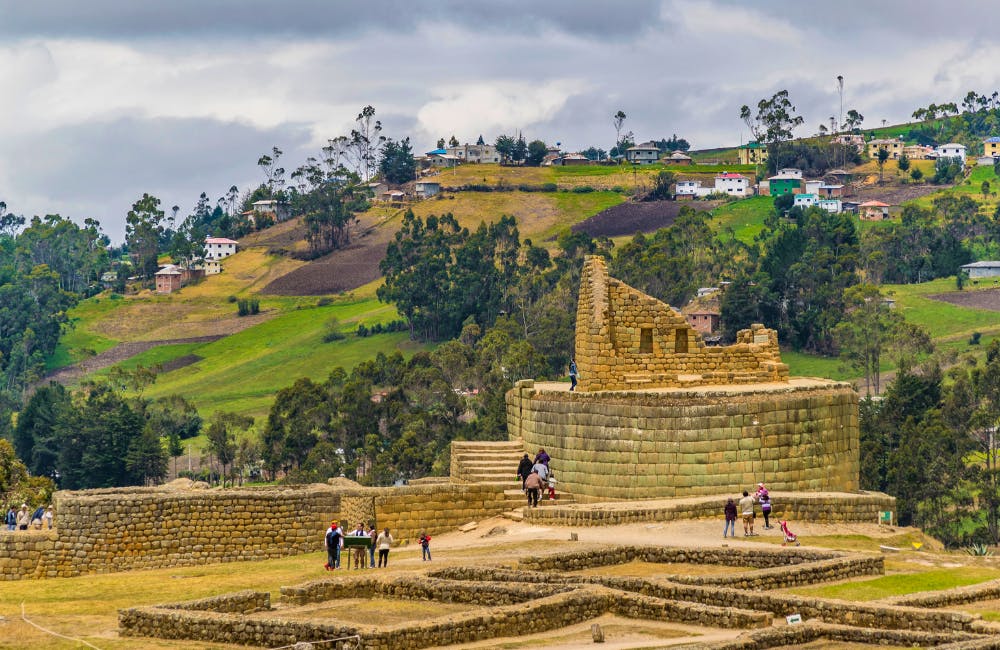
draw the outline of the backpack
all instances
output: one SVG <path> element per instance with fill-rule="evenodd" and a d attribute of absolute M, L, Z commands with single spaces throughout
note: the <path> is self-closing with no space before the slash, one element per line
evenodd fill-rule
<path fill-rule="evenodd" d="M 333 548 L 339 544 L 340 532 L 340 528 L 328 530 L 326 536 L 326 542 L 327 548 Z"/>

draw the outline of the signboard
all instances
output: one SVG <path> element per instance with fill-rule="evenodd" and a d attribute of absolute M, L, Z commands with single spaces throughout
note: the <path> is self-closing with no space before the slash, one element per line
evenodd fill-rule
<path fill-rule="evenodd" d="M 754 334 L 753 339 L 753 344 L 763 344 L 765 345 L 769 343 L 770 339 L 769 334 Z"/>
<path fill-rule="evenodd" d="M 878 516 L 878 523 L 881 525 L 892 525 L 893 517 L 892 511 L 879 511 Z"/>
<path fill-rule="evenodd" d="M 787 624 L 791 625 L 798 624 L 802 623 L 802 619 L 800 614 L 794 614 L 786 616 L 786 620 Z"/>

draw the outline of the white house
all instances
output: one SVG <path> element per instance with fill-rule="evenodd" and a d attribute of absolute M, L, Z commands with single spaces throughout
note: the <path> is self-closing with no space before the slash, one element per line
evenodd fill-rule
<path fill-rule="evenodd" d="M 466 144 L 447 148 L 445 153 L 452 156 L 460 162 L 477 163 L 500 163 L 500 158 L 495 146 L 486 144 L 480 145 L 471 145 L 467 143 Z"/>
<path fill-rule="evenodd" d="M 704 197 L 716 191 L 714 187 L 703 187 L 700 181 L 677 181 L 675 188 L 675 193 L 678 198 L 687 198 Z"/>
<path fill-rule="evenodd" d="M 963 166 L 966 160 L 966 146 L 958 143 L 946 143 L 948 144 L 939 145 L 936 149 L 939 158 L 955 158 L 960 160 Z"/>
<path fill-rule="evenodd" d="M 716 176 L 714 186 L 715 192 L 720 192 L 728 194 L 726 195 L 746 197 L 750 194 L 750 189 L 749 178 L 737 173 L 724 172 Z"/>
<path fill-rule="evenodd" d="M 995 277 L 1000 276 L 1000 261 L 980 261 L 960 266 L 960 268 L 967 272 L 969 279 Z"/>
<path fill-rule="evenodd" d="M 287 203 L 280 202 L 272 199 L 273 200 L 263 200 L 257 201 L 252 204 L 252 208 L 253 212 L 264 214 L 271 214 L 276 222 L 281 222 L 286 220 L 291 216 L 290 207 Z"/>
<path fill-rule="evenodd" d="M 237 242 L 230 239 L 218 237 L 208 237 L 205 241 L 205 260 L 220 260 L 237 252 Z"/>
<path fill-rule="evenodd" d="M 803 209 L 814 206 L 818 203 L 818 198 L 816 194 L 808 193 L 802 193 L 800 194 L 794 195 L 794 201 L 793 206 L 803 208 Z"/>
<path fill-rule="evenodd" d="M 823 180 L 805 180 L 805 193 L 812 194 L 819 194 L 819 189 L 823 184 Z"/>
<path fill-rule="evenodd" d="M 790 178 L 795 178 L 802 179 L 803 175 L 802 170 L 795 168 L 783 168 L 778 170 L 776 176 Z"/>
<path fill-rule="evenodd" d="M 816 202 L 816 206 L 833 214 L 838 214 L 843 211 L 841 199 L 821 199 Z"/>
<path fill-rule="evenodd" d="M 435 181 L 428 181 L 417 181 L 414 186 L 414 191 L 417 196 L 424 198 L 430 198 L 440 193 L 440 183 Z"/>
<path fill-rule="evenodd" d="M 657 162 L 659 155 L 659 148 L 652 142 L 645 143 L 628 148 L 625 153 L 626 161 L 639 164 L 651 164 Z"/>
<path fill-rule="evenodd" d="M 200 266 L 204 271 L 206 276 L 211 275 L 220 274 L 222 271 L 222 267 L 221 262 L 217 259 L 205 259 Z"/>

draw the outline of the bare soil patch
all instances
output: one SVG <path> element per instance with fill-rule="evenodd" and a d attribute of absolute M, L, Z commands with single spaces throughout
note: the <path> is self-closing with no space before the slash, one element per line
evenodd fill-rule
<path fill-rule="evenodd" d="M 958 291 L 939 294 L 927 295 L 928 298 L 963 307 L 979 309 L 991 311 L 1000 311 L 1000 288 L 995 289 L 987 289 L 971 291 Z"/>
<path fill-rule="evenodd" d="M 752 571 L 751 567 L 741 567 L 721 565 L 686 563 L 648 563 L 637 560 L 627 563 L 608 566 L 593 567 L 568 573 L 575 575 L 588 576 L 596 575 L 609 576 L 642 577 L 650 578 L 664 576 L 682 575 L 687 576 L 724 575 Z"/>
<path fill-rule="evenodd" d="M 354 599 L 339 599 L 295 607 L 279 608 L 281 619 L 313 621 L 318 619 L 342 621 L 347 624 L 361 620 L 370 625 L 386 626 L 460 613 L 477 609 L 475 605 L 456 604 L 437 601 L 425 601 L 377 598 L 358 598 Z M 271 618 L 273 614 L 265 612 L 258 615 L 264 618 Z"/>
<path fill-rule="evenodd" d="M 160 365 L 160 371 L 164 373 L 179 369 L 198 362 L 204 358 L 195 354 L 188 354 L 168 361 Z"/>
<path fill-rule="evenodd" d="M 881 186 L 877 185 L 865 186 L 859 189 L 855 196 L 849 198 L 862 202 L 872 200 L 878 200 L 891 205 L 896 205 L 940 191 L 942 186 L 925 184 L 913 185 L 887 185 Z"/>
<path fill-rule="evenodd" d="M 649 233 L 672 225 L 682 206 L 690 204 L 674 201 L 652 201 L 648 202 L 626 202 L 604 210 L 582 222 L 571 227 L 574 232 L 585 232 L 594 237 L 613 237 L 633 234 L 638 232 Z M 699 202 L 695 208 L 710 210 L 717 206 L 720 202 Z"/>

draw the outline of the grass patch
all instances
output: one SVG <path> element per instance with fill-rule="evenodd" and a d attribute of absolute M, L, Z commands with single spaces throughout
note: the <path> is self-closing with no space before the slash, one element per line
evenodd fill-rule
<path fill-rule="evenodd" d="M 902 310 L 907 320 L 922 326 L 936 339 L 953 336 L 969 336 L 974 331 L 979 331 L 985 334 L 1000 330 L 1000 312 L 962 307 L 926 297 L 933 294 L 955 291 L 955 281 L 952 276 L 918 284 L 898 285 L 883 285 L 883 291 L 894 298 L 898 309 Z"/>
<path fill-rule="evenodd" d="M 992 166 L 976 166 L 972 170 L 968 178 L 960 181 L 954 186 L 943 188 L 939 191 L 913 200 L 907 203 L 925 208 L 932 208 L 934 199 L 946 195 L 967 196 L 981 204 L 980 211 L 986 214 L 993 214 L 1000 203 L 1000 178 L 995 174 Z M 984 197 L 981 191 L 983 181 L 990 183 L 990 194 Z M 934 170 L 933 161 L 919 161 L 930 163 L 929 169 L 923 170 L 927 176 L 933 176 Z"/>
<path fill-rule="evenodd" d="M 862 580 L 830 585 L 796 588 L 789 591 L 798 595 L 861 601 L 870 601 L 895 596 L 927 591 L 937 591 L 981 583 L 1000 577 L 1000 570 L 983 567 L 964 566 L 944 569 L 934 569 L 922 572 L 888 575 L 870 580 Z"/>
<path fill-rule="evenodd" d="M 179 394 L 191 400 L 204 417 L 217 410 L 235 411 L 254 416 L 265 415 L 276 392 L 302 376 L 322 381 L 334 367 L 341 366 L 349 370 L 362 361 L 372 358 L 380 351 L 388 354 L 398 349 L 408 355 L 426 346 L 409 342 L 408 333 L 401 332 L 358 338 L 350 334 L 362 323 L 369 326 L 379 322 L 388 322 L 398 317 L 394 307 L 371 300 L 293 311 L 217 341 L 197 346 L 196 350 L 202 361 L 162 375 L 144 394 L 149 397 Z M 341 330 L 349 335 L 343 340 L 327 343 L 322 341 L 331 317 L 339 320 Z M 169 351 L 160 354 L 181 356 Z M 151 360 L 155 355 L 142 358 Z"/>
<path fill-rule="evenodd" d="M 838 380 L 846 380 L 855 378 L 856 372 L 842 369 L 842 363 L 839 358 L 816 355 L 784 349 L 781 353 L 781 360 L 789 366 L 790 376 L 819 377 Z"/>
<path fill-rule="evenodd" d="M 726 240 L 733 236 L 740 241 L 749 244 L 764 230 L 764 220 L 773 210 L 773 197 L 759 196 L 724 204 L 712 211 L 712 223 L 719 237 Z"/>

